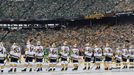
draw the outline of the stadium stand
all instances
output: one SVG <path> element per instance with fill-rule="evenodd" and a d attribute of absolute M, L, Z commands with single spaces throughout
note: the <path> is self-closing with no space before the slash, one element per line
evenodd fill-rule
<path fill-rule="evenodd" d="M 69 0 L 71 1 L 63 0 L 24 0 L 20 1 L 14 0 L 1 0 L 0 3 L 0 18 L 3 19 L 39 19 L 37 20 L 44 19 L 51 19 L 64 18 L 73 18 L 83 16 L 88 16 L 96 13 L 106 14 L 104 13 L 115 11 L 113 12 L 118 12 L 133 11 L 133 6 L 134 1 L 132 0 L 98 0 L 100 1 L 92 0 Z"/>
<path fill-rule="evenodd" d="M 17 22 L 15 23 L 20 24 L 18 20 L 25 20 L 27 21 L 22 22 L 28 25 L 27 20 L 38 20 L 40 21 L 38 23 L 35 23 L 35 21 L 33 21 L 29 23 L 29 27 L 31 27 L 31 29 L 14 30 L 8 31 L 10 30 L 5 30 L 1 28 L 0 34 L 1 36 L 0 37 L 1 41 L 6 41 L 4 42 L 9 43 L 7 45 L 11 46 L 11 43 L 16 42 L 17 42 L 22 46 L 24 46 L 27 39 L 32 38 L 33 40 L 36 39 L 41 39 L 42 43 L 45 47 L 50 47 L 48 46 L 54 42 L 55 42 L 59 45 L 65 40 L 69 41 L 70 45 L 75 44 L 72 42 L 77 42 L 81 47 L 83 43 L 89 42 L 92 44 L 96 43 L 101 44 L 106 42 L 107 40 L 110 44 L 114 45 L 120 43 L 131 43 L 132 45 L 134 39 L 133 36 L 133 30 L 134 28 L 133 23 L 127 23 L 119 24 L 116 22 L 123 22 L 125 21 L 120 21 L 118 20 L 122 18 L 118 18 L 122 13 L 127 12 L 133 12 L 133 6 L 134 0 L 98 0 L 100 1 L 92 0 L 69 0 L 71 1 L 63 0 L 31 0 L 25 1 L 27 0 L 21 1 L 14 1 L 16 0 L 9 1 L 5 0 L 1 0 L 0 3 L 0 18 L 2 23 L 5 19 L 6 21 L 2 24 L 6 23 L 7 25 L 9 21 Z M 60 25 L 63 25 L 60 29 L 59 27 L 58 30 L 54 29 L 47 28 L 43 30 L 39 30 L 33 29 L 37 26 L 34 25 L 40 23 L 43 25 L 39 28 L 44 28 L 46 23 L 46 21 L 41 22 L 40 20 L 55 20 L 59 21 Z M 107 21 L 110 23 L 104 25 L 99 21 L 95 21 L 94 18 L 101 19 L 100 17 L 109 17 L 108 14 L 111 17 L 115 17 L 114 20 L 105 19 L 104 21 L 107 22 Z M 83 24 L 84 21 L 79 20 L 77 20 L 81 22 L 72 22 L 76 20 L 75 18 L 82 19 L 79 17 L 90 19 L 94 19 L 89 22 Z M 69 26 L 70 27 L 65 28 L 64 29 L 64 24 Z M 98 23 L 94 26 L 92 26 L 92 23 Z M 49 21 L 48 24 L 54 23 L 50 21 Z M 61 21 L 65 19 L 69 19 L 66 21 Z M 68 20 L 71 21 L 68 25 Z M 133 15 L 132 13 L 129 15 Z M 89 25 L 88 27 L 85 25 Z M 132 34 L 132 35 L 128 35 L 128 34 Z M 77 25 L 80 24 L 80 26 Z M 18 22 L 15 21 L 17 20 Z"/>
<path fill-rule="evenodd" d="M 36 40 L 38 40 L 42 41 L 43 46 L 46 48 L 46 47 L 50 47 L 50 46 L 54 41 L 59 47 L 65 40 L 68 41 L 72 46 L 75 42 L 76 43 L 80 46 L 78 47 L 82 47 L 85 43 L 90 42 L 92 45 L 96 43 L 99 45 L 103 45 L 107 42 L 114 48 L 119 45 L 125 44 L 129 45 L 134 43 L 134 25 L 130 23 L 124 23 L 126 24 L 110 25 L 105 24 L 103 25 L 99 25 L 101 24 L 90 26 L 92 25 L 87 25 L 73 26 L 60 29 L 56 30 L 57 29 L 53 29 L 47 28 L 49 29 L 39 29 L 41 30 L 34 29 L 30 29 L 12 30 L 11 29 L 9 33 L 7 32 L 9 31 L 1 29 L 0 32 L 1 40 L 3 35 L 7 35 L 6 36 L 3 40 L 10 49 L 10 47 L 14 41 L 15 42 L 19 43 L 22 47 L 24 47 L 26 42 L 28 39 L 32 39 L 33 44 L 35 44 Z"/>

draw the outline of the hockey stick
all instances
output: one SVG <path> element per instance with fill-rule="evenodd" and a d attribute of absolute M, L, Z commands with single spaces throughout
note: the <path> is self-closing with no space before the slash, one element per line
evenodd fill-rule
<path fill-rule="evenodd" d="M 94 65 L 89 69 L 94 69 L 92 68 L 96 66 L 95 63 L 91 63 Z"/>
<path fill-rule="evenodd" d="M 92 68 L 96 66 L 95 60 L 96 61 L 94 56 L 93 63 L 92 62 L 93 66 L 89 69 L 94 69 Z"/>

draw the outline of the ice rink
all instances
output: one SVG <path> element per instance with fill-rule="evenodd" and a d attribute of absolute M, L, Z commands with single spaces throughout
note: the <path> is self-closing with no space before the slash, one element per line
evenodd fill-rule
<path fill-rule="evenodd" d="M 28 73 L 30 72 L 20 73 L 9 73 L 11 74 L 7 73 L 1 74 L 0 75 L 133 75 L 134 74 L 134 70 L 133 72 L 113 72 L 107 71 L 103 72 L 105 71 L 101 72 L 96 72 L 98 71 L 94 72 L 96 71 L 91 72 L 89 71 L 90 72 L 86 71 L 82 71 L 84 72 L 78 71 L 73 71 L 75 72 L 69 71 L 71 72 L 67 71 L 69 72 L 34 72 Z"/>
<path fill-rule="evenodd" d="M 11 68 L 7 67 L 4 69 L 4 73 L 0 73 L 0 75 L 133 75 L 134 73 L 134 69 L 119 69 L 121 70 L 117 69 L 114 69 L 110 71 L 106 71 L 105 72 L 104 67 L 105 66 L 101 65 L 101 70 L 95 70 L 95 66 L 96 67 L 95 65 L 92 69 L 84 71 L 83 72 L 84 65 L 83 64 L 79 65 L 79 67 L 78 71 L 72 71 L 72 64 L 70 64 L 68 70 L 66 71 L 61 71 L 60 72 L 61 68 L 60 66 L 57 66 L 55 71 L 50 72 L 46 71 L 48 70 L 48 65 L 44 65 L 43 70 L 43 72 L 36 72 L 35 70 L 31 72 L 28 72 L 29 70 L 29 68 L 27 72 L 21 72 L 21 71 L 23 68 L 23 66 L 22 65 L 18 66 L 20 67 L 18 68 L 16 73 L 8 73 L 8 70 Z M 35 69 L 34 65 L 33 68 Z"/>

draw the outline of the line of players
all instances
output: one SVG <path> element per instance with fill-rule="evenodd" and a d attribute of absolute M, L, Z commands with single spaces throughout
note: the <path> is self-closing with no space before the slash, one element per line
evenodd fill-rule
<path fill-rule="evenodd" d="M 132 44 L 129 48 L 128 50 L 125 45 L 121 48 L 119 47 L 118 46 L 116 50 L 112 50 L 112 47 L 111 49 L 109 45 L 107 42 L 105 48 L 102 48 L 96 45 L 95 44 L 94 48 L 90 47 L 90 45 L 88 42 L 83 49 L 83 54 L 82 56 L 85 62 L 84 61 L 85 65 L 86 66 L 82 69 L 84 70 L 88 70 L 92 68 L 91 65 L 91 63 L 94 63 L 96 66 L 96 70 L 100 69 L 100 62 L 104 61 L 105 70 L 111 70 L 112 68 L 110 65 L 114 60 L 117 64 L 118 67 L 122 61 L 124 66 L 123 68 L 127 68 L 127 61 L 132 62 L 133 64 L 134 60 L 134 49 Z M 48 71 L 54 71 L 56 68 L 57 63 L 61 63 L 61 67 L 62 67 L 61 71 L 66 71 L 68 68 L 68 63 L 71 62 L 73 63 L 73 67 L 75 67 L 71 70 L 78 70 L 79 63 L 79 59 L 80 61 L 82 59 L 80 54 L 80 50 L 77 46 L 77 44 L 76 43 L 73 47 L 69 47 L 69 46 L 66 40 L 60 48 L 59 50 L 58 46 L 57 48 L 55 43 L 51 44 L 53 45 L 49 48 L 49 52 L 48 55 L 47 60 L 49 64 L 49 68 Z M 39 41 L 38 41 L 36 46 L 32 45 L 29 41 L 27 43 L 24 57 L 25 61 L 24 68 L 22 71 L 23 72 L 27 71 L 28 68 L 30 73 L 32 70 L 33 72 L 33 64 L 34 65 L 33 61 L 35 60 L 36 64 L 36 69 L 34 69 L 35 70 L 38 72 L 43 70 L 42 67 L 43 67 L 44 57 L 44 50 L 43 45 L 42 47 Z M 7 52 L 5 46 L 4 48 L 2 41 L 0 44 L 0 71 L 3 72 L 4 67 L 8 59 L 10 62 L 10 70 L 7 72 L 16 72 L 17 70 L 17 66 L 18 62 L 21 62 L 21 50 L 20 46 L 18 46 L 15 42 L 12 46 L 10 52 Z M 133 66 L 132 66 L 128 68 L 133 68 Z"/>

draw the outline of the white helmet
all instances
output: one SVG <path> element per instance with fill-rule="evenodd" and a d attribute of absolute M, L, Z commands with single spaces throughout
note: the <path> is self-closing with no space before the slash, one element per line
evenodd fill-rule
<path fill-rule="evenodd" d="M 99 47 L 95 44 L 95 46 L 94 44 L 95 48 Z"/>
<path fill-rule="evenodd" d="M 119 46 L 115 49 L 118 50 L 120 49 L 120 46 Z"/>
<path fill-rule="evenodd" d="M 3 42 L 0 42 L 0 47 L 3 47 Z"/>
<path fill-rule="evenodd" d="M 109 47 L 109 45 L 110 44 L 106 43 L 106 47 Z"/>
<path fill-rule="evenodd" d="M 124 43 L 122 48 L 125 48 L 126 46 Z"/>
<path fill-rule="evenodd" d="M 41 42 L 39 41 L 37 41 L 37 45 L 41 45 Z"/>
<path fill-rule="evenodd" d="M 89 46 L 89 43 L 86 43 L 85 46 Z"/>
<path fill-rule="evenodd" d="M 11 47 L 12 50 L 16 49 L 14 48 L 18 48 L 20 47 L 16 45 L 18 44 L 14 43 L 13 44 Z"/>
<path fill-rule="evenodd" d="M 73 47 L 77 47 L 77 44 L 74 44 Z"/>
<path fill-rule="evenodd" d="M 12 44 L 15 46 L 18 44 L 14 43 Z"/>
<path fill-rule="evenodd" d="M 133 44 L 132 46 L 131 44 L 129 48 L 133 48 Z"/>
<path fill-rule="evenodd" d="M 52 47 L 56 47 L 56 44 L 54 43 L 53 42 Z"/>
<path fill-rule="evenodd" d="M 63 44 L 63 45 L 67 45 L 68 42 L 66 40 Z"/>
<path fill-rule="evenodd" d="M 30 45 L 30 41 L 28 40 L 26 44 L 29 45 Z"/>

